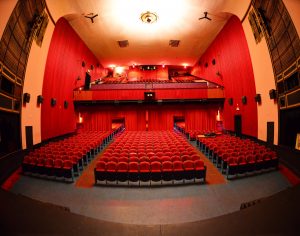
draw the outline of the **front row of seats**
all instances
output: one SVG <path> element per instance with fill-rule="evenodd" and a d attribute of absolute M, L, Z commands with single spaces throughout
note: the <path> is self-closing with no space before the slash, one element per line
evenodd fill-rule
<path fill-rule="evenodd" d="M 22 169 L 23 173 L 31 174 L 32 175 L 36 176 L 53 178 L 61 180 L 66 180 L 73 182 L 74 180 L 74 165 L 76 165 L 78 170 L 78 163 L 75 163 L 70 160 L 55 159 L 55 160 L 49 158 L 44 160 L 43 158 L 38 158 L 27 156 L 26 155 L 22 164 Z"/>
<path fill-rule="evenodd" d="M 160 162 L 156 161 L 152 162 L 132 162 L 128 163 L 124 162 L 118 162 L 118 163 L 110 161 L 111 162 L 98 161 L 95 169 L 94 170 L 95 180 L 95 184 L 97 184 L 97 181 L 112 181 L 129 182 L 130 181 L 135 182 L 139 181 L 145 182 L 150 181 L 161 182 L 162 180 L 167 181 L 172 181 L 174 184 L 174 180 L 190 180 L 203 179 L 203 182 L 205 182 L 206 174 L 206 167 L 202 160 L 190 161 L 192 160 L 183 161 L 176 161 L 172 162 L 170 161 Z"/>

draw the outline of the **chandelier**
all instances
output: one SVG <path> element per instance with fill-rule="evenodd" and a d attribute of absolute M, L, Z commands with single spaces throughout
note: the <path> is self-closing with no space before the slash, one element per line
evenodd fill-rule
<path fill-rule="evenodd" d="M 142 13 L 140 18 L 142 21 L 143 22 L 149 24 L 151 24 L 157 21 L 158 17 L 156 13 L 151 12 L 147 11 L 148 12 Z"/>

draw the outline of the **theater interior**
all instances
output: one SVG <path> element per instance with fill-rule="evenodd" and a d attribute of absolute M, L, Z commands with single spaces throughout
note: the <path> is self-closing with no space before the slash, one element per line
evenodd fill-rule
<path fill-rule="evenodd" d="M 277 235 L 299 235 L 300 187 L 300 1 L 296 0 L 163 0 L 1 0 L 0 37 L 0 229 L 1 235 Z"/>

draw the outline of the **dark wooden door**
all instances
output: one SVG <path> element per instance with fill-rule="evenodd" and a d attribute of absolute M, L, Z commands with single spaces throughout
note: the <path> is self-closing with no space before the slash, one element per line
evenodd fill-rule
<path fill-rule="evenodd" d="M 267 143 L 270 147 L 271 146 L 274 144 L 274 122 L 267 122 Z"/>
<path fill-rule="evenodd" d="M 33 130 L 32 126 L 27 126 L 25 127 L 26 137 L 26 145 L 27 149 L 29 149 L 33 147 Z"/>
<path fill-rule="evenodd" d="M 242 119 L 241 115 L 235 115 L 234 118 L 234 126 L 235 130 L 234 130 L 237 136 L 241 136 L 242 132 Z"/>

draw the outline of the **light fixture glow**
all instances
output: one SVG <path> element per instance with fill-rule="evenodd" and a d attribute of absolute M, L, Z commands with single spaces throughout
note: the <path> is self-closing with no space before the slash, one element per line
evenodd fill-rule
<path fill-rule="evenodd" d="M 158 15 L 156 13 L 147 11 L 147 12 L 142 13 L 140 17 L 141 21 L 145 23 L 150 24 L 157 22 L 158 18 Z"/>
<path fill-rule="evenodd" d="M 114 68 L 116 74 L 122 74 L 124 71 L 124 67 L 118 67 L 120 66 Z"/>
<path fill-rule="evenodd" d="M 79 123 L 83 123 L 83 116 L 82 118 L 81 113 L 79 113 Z"/>

